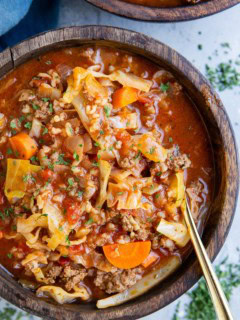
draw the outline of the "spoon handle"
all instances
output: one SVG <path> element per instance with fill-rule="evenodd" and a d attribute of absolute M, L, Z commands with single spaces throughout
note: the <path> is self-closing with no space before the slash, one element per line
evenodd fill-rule
<path fill-rule="evenodd" d="M 228 302 L 222 289 L 219 281 L 212 266 L 211 262 L 204 247 L 200 237 L 193 219 L 192 214 L 188 203 L 187 196 L 186 199 L 186 206 L 187 210 L 185 210 L 184 217 L 186 223 L 189 231 L 191 240 L 197 256 L 203 272 L 212 300 L 215 310 L 217 316 L 219 320 L 233 320 L 229 306 Z"/>

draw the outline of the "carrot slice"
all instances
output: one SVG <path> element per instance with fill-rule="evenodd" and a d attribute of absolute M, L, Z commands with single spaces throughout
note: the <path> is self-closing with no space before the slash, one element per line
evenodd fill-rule
<path fill-rule="evenodd" d="M 151 247 L 151 242 L 149 241 L 146 241 L 142 242 L 135 242 L 123 244 L 115 244 L 103 246 L 103 250 L 106 257 L 109 262 L 116 267 L 123 269 L 128 269 L 133 268 L 139 265 L 146 259 L 149 254 Z"/>
<path fill-rule="evenodd" d="M 152 250 L 144 261 L 143 260 L 142 266 L 145 268 L 149 267 L 149 266 L 157 260 L 159 256 L 154 252 Z"/>
<path fill-rule="evenodd" d="M 37 151 L 37 145 L 34 139 L 33 139 L 27 134 L 23 132 L 20 133 L 10 138 L 9 139 L 12 149 L 19 154 L 19 158 L 27 160 L 31 158 Z"/>
<path fill-rule="evenodd" d="M 116 108 L 122 108 L 138 100 L 138 90 L 134 88 L 130 87 L 122 87 L 114 92 L 113 97 L 113 107 Z"/>

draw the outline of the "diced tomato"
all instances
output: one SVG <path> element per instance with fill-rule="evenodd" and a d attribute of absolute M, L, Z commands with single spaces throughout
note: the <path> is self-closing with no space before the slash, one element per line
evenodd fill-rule
<path fill-rule="evenodd" d="M 53 177 L 54 172 L 49 169 L 45 168 L 47 169 L 42 170 L 41 173 L 42 178 L 46 181 L 47 181 L 51 178 Z"/>
<path fill-rule="evenodd" d="M 122 146 L 120 151 L 122 156 L 126 156 L 131 150 L 132 140 L 132 136 L 126 131 L 118 131 L 116 135 L 117 140 L 120 140 L 122 142 Z"/>
<path fill-rule="evenodd" d="M 70 263 L 70 259 L 66 257 L 60 257 L 60 260 L 59 258 L 58 262 L 61 266 L 65 266 L 69 264 Z"/>
<path fill-rule="evenodd" d="M 143 95 L 139 95 L 138 97 L 138 101 L 141 103 L 146 104 L 153 105 L 153 100 L 149 97 Z"/>
<path fill-rule="evenodd" d="M 79 245 L 75 245 L 70 247 L 69 249 L 69 253 L 73 255 L 76 254 L 81 254 L 85 253 L 85 249 L 83 245 L 81 244 Z"/>
<path fill-rule="evenodd" d="M 66 198 L 63 203 L 64 208 L 66 211 L 66 217 L 67 221 L 71 224 L 75 224 L 78 220 L 80 216 L 80 211 L 78 205 L 74 200 L 70 198 Z"/>
<path fill-rule="evenodd" d="M 22 241 L 17 244 L 17 248 L 23 252 L 26 253 L 30 252 L 31 250 L 26 244 L 26 243 Z"/>

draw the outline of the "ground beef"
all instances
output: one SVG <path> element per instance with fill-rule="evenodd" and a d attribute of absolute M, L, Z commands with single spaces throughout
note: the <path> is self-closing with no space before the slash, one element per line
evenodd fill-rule
<path fill-rule="evenodd" d="M 150 231 L 146 229 L 145 224 L 141 223 L 138 218 L 131 216 L 133 215 L 125 214 L 127 215 L 122 215 L 121 222 L 122 220 L 122 226 L 124 231 L 130 232 L 130 235 L 131 239 L 143 240 L 144 241 L 148 238 Z"/>
<path fill-rule="evenodd" d="M 62 271 L 62 267 L 60 266 L 54 266 L 50 269 L 49 269 L 45 275 L 47 279 L 48 278 L 54 280 L 59 276 L 60 276 L 60 275 Z M 55 281 L 52 282 L 51 280 L 51 283 L 54 283 Z"/>
<path fill-rule="evenodd" d="M 87 273 L 86 269 L 78 266 L 66 266 L 61 274 L 61 277 L 62 279 L 65 283 L 65 287 L 67 291 L 71 291 L 74 287 L 74 286 L 79 284 L 87 275 Z"/>
<path fill-rule="evenodd" d="M 117 270 L 117 271 L 113 273 L 108 272 L 103 272 L 99 270 L 97 272 L 94 282 L 95 285 L 109 294 L 119 292 L 121 292 L 134 285 L 137 281 L 141 279 L 142 275 L 141 277 L 142 272 L 141 268 L 133 268 L 135 269 L 123 270 Z"/>
<path fill-rule="evenodd" d="M 191 166 L 191 162 L 187 155 L 185 154 L 180 154 L 180 153 L 177 146 L 172 150 L 173 151 L 168 153 L 168 158 L 167 156 L 166 164 L 170 170 L 174 170 L 177 171 L 180 169 L 185 169 Z"/>

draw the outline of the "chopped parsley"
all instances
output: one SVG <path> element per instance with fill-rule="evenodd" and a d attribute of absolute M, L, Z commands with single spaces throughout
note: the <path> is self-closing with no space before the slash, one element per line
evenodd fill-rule
<path fill-rule="evenodd" d="M 139 158 L 141 156 L 141 152 L 139 150 L 137 154 L 134 158 L 135 160 Z"/>
<path fill-rule="evenodd" d="M 93 223 L 95 221 L 91 218 L 85 222 L 85 225 L 89 225 Z"/>
<path fill-rule="evenodd" d="M 54 169 L 54 164 L 50 162 L 48 164 L 48 168 L 53 171 Z"/>
<path fill-rule="evenodd" d="M 30 159 L 31 161 L 36 163 L 40 161 L 39 160 L 37 156 L 32 156 Z"/>
<path fill-rule="evenodd" d="M 78 191 L 78 197 L 82 197 L 83 193 L 83 191 Z"/>
<path fill-rule="evenodd" d="M 7 154 L 9 155 L 13 154 L 13 150 L 10 148 L 7 149 Z"/>
<path fill-rule="evenodd" d="M 96 161 L 95 161 L 91 164 L 94 166 L 98 167 L 99 165 L 100 164 Z"/>
<path fill-rule="evenodd" d="M 66 242 L 69 247 L 70 245 L 70 241 L 68 236 L 66 236 L 65 241 Z"/>
<path fill-rule="evenodd" d="M 50 65 L 53 63 L 49 60 L 45 62 L 45 64 Z"/>
<path fill-rule="evenodd" d="M 32 123 L 30 122 L 26 122 L 24 126 L 26 128 L 30 130 L 32 126 Z"/>
<path fill-rule="evenodd" d="M 109 117 L 111 112 L 110 108 L 108 106 L 104 106 L 104 111 L 106 115 L 106 117 Z"/>
<path fill-rule="evenodd" d="M 68 178 L 68 184 L 70 188 L 72 188 L 74 184 L 74 179 L 72 178 Z"/>
<path fill-rule="evenodd" d="M 104 135 L 104 131 L 102 130 L 99 131 L 100 135 Z"/>
<path fill-rule="evenodd" d="M 94 143 L 94 144 L 96 147 L 100 147 L 100 144 L 97 142 Z"/>
<path fill-rule="evenodd" d="M 15 129 L 16 127 L 16 123 L 13 119 L 10 123 L 10 127 L 11 129 Z"/>
<path fill-rule="evenodd" d="M 184 304 L 184 308 L 180 311 L 180 310 L 180 304 L 177 305 L 175 312 L 171 320 L 189 319 L 187 320 L 215 320 L 217 319 L 212 301 L 205 280 L 201 279 L 198 283 L 197 287 L 186 294 L 190 299 L 189 303 Z M 229 263 L 226 257 L 222 262 L 215 267 L 216 274 L 219 280 L 226 297 L 229 301 L 234 291 L 234 289 L 240 286 L 240 263 Z M 180 318 L 180 312 L 182 313 Z"/>
<path fill-rule="evenodd" d="M 36 180 L 32 175 L 28 174 L 27 174 L 23 176 L 23 181 L 26 182 L 30 181 L 35 182 L 36 182 Z"/>
<path fill-rule="evenodd" d="M 3 214 L 4 213 L 0 211 L 0 217 L 4 222 L 5 218 L 5 215 Z"/>
<path fill-rule="evenodd" d="M 48 132 L 48 128 L 44 127 L 42 134 L 43 135 L 47 134 Z"/>
<path fill-rule="evenodd" d="M 167 92 L 169 90 L 170 86 L 169 82 L 165 84 L 163 82 L 160 86 L 160 88 L 163 92 Z"/>
<path fill-rule="evenodd" d="M 169 137 L 169 142 L 172 143 L 173 142 L 173 138 L 171 137 Z"/>
<path fill-rule="evenodd" d="M 13 256 L 13 254 L 12 253 L 8 253 L 7 256 L 10 260 Z"/>
<path fill-rule="evenodd" d="M 118 192 L 117 195 L 122 195 L 124 193 L 122 192 Z"/>
<path fill-rule="evenodd" d="M 32 102 L 32 106 L 34 110 L 39 110 L 41 108 L 39 106 L 33 103 Z"/>
<path fill-rule="evenodd" d="M 52 114 L 53 112 L 53 104 L 51 103 L 49 103 L 49 110 Z"/>
<path fill-rule="evenodd" d="M 198 44 L 198 50 L 202 50 L 203 47 L 202 44 Z"/>
<path fill-rule="evenodd" d="M 44 102 L 47 102 L 51 99 L 49 98 L 42 98 L 43 103 Z"/>
<path fill-rule="evenodd" d="M 236 66 L 237 62 L 234 63 L 231 59 L 227 62 L 223 62 L 218 64 L 215 68 L 211 67 L 207 64 L 206 63 L 205 69 L 206 75 L 211 84 L 220 91 L 223 91 L 227 89 L 232 89 L 236 86 L 240 86 L 240 73 Z"/>
<path fill-rule="evenodd" d="M 158 172 L 157 171 L 156 176 L 161 176 L 162 174 L 161 170 L 160 172 Z"/>
<path fill-rule="evenodd" d="M 83 147 L 83 144 L 79 144 L 79 147 Z"/>
<path fill-rule="evenodd" d="M 59 154 L 58 158 L 58 162 L 57 160 L 56 164 L 63 165 L 69 165 L 69 161 L 64 160 L 64 158 L 65 154 L 63 153 L 61 154 Z"/>
<path fill-rule="evenodd" d="M 151 147 L 149 151 L 150 156 L 151 155 L 154 154 L 156 147 Z"/>
<path fill-rule="evenodd" d="M 17 230 L 17 226 L 16 225 L 12 225 L 11 228 L 14 232 L 15 231 Z"/>
<path fill-rule="evenodd" d="M 21 115 L 23 116 L 20 116 L 19 121 L 21 123 L 25 120 L 25 116 Z"/>
<path fill-rule="evenodd" d="M 73 158 L 77 161 L 79 161 L 79 155 L 75 152 L 77 151 L 74 151 L 73 156 Z"/>

